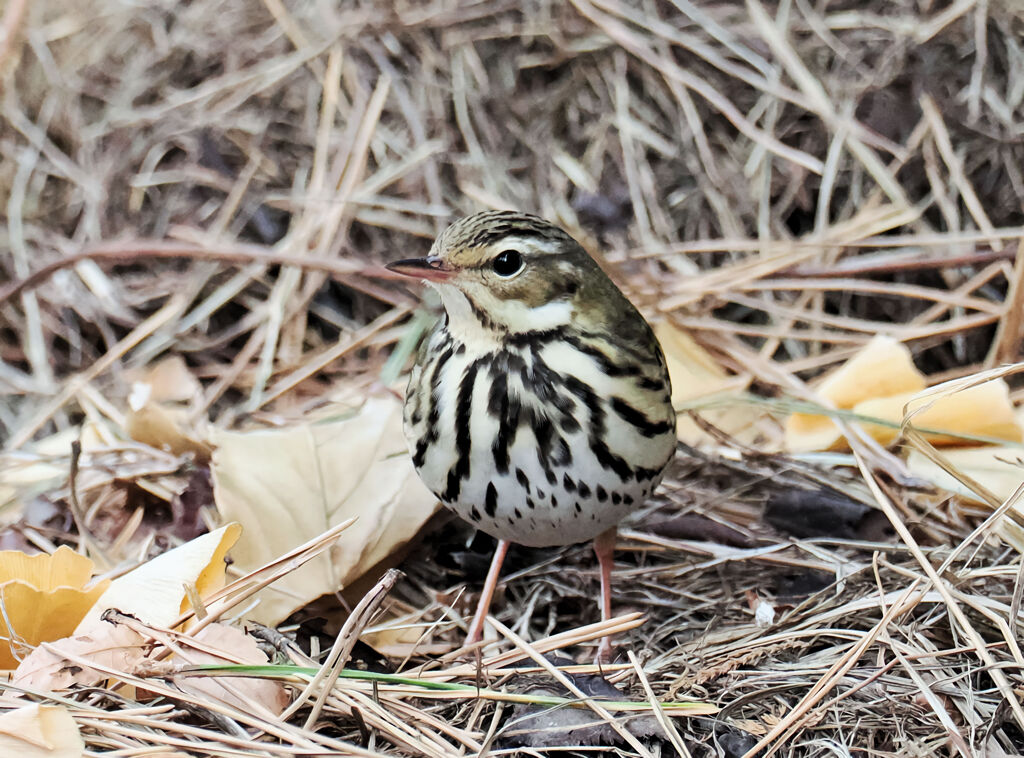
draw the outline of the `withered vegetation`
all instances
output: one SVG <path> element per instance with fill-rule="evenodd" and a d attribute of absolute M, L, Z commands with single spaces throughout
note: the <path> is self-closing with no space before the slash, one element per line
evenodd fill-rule
<path fill-rule="evenodd" d="M 287 423 L 322 408 L 340 393 L 351 399 L 399 382 L 417 295 L 387 277 L 381 262 L 419 251 L 455 216 L 490 207 L 516 207 L 560 222 L 596 254 L 649 317 L 690 332 L 752 395 L 781 402 L 814 398 L 810 382 L 881 332 L 905 342 L 932 384 L 1021 360 L 1024 260 L 1024 9 L 1013 0 L 706 1 L 581 0 L 283 3 L 278 0 L 126 3 L 7 0 L 0 19 L 0 420 L 4 469 L 44 460 L 62 474 L 39 490 L 7 495 L 3 547 L 46 549 L 75 538 L 70 514 L 90 522 L 100 549 L 132 543 L 126 528 L 170 544 L 203 526 L 196 514 L 210 501 L 202 460 L 130 443 L 123 432 L 133 377 L 163 356 L 180 355 L 203 387 L 191 419 L 224 428 Z M 852 454 L 792 457 L 779 453 L 782 426 L 751 405 L 758 433 L 741 441 L 710 427 L 699 450 L 683 449 L 658 498 L 624 525 L 618 557 L 615 608 L 647 615 L 617 636 L 626 664 L 608 674 L 629 697 L 701 701 L 720 707 L 718 715 L 671 719 L 672 729 L 610 729 L 600 741 L 632 754 L 741 755 L 764 748 L 786 755 L 1005 755 L 1024 752 L 1020 632 L 1024 561 L 1000 536 L 999 521 L 1015 516 L 940 492 L 908 474 L 900 457 L 914 437 L 887 452 L 855 438 Z M 134 756 L 151 745 L 202 754 L 288 755 L 337 750 L 440 756 L 512 749 L 510 706 L 467 696 L 438 700 L 343 686 L 324 703 L 299 709 L 286 720 L 235 712 L 153 681 L 151 703 L 112 686 L 62 692 L 91 751 Z M 423 644 L 384 667 L 474 683 L 474 669 L 443 655 L 461 643 L 459 587 L 479 587 L 488 544 L 449 523 L 412 549 L 387 603 L 422 633 Z M 514 551 L 495 613 L 519 637 L 535 641 L 597 620 L 595 563 L 583 546 L 553 551 Z M 74 461 L 81 485 L 69 489 L 70 444 L 84 424 L 110 431 L 108 452 Z M 495 663 L 482 685 L 520 689 L 522 677 Z M 567 651 L 584 662 L 594 648 L 578 644 Z"/>

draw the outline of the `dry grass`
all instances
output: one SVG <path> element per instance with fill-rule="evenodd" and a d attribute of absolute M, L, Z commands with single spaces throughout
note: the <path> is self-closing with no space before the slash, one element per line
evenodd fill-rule
<path fill-rule="evenodd" d="M 380 262 L 425 245 L 452 217 L 486 207 L 517 207 L 560 221 L 603 259 L 647 314 L 687 328 L 756 394 L 811 398 L 806 381 L 845 359 L 878 331 L 903 339 L 935 383 L 1020 360 L 1024 220 L 1024 11 L 1011 0 L 735 3 L 592 0 L 526 3 L 282 3 L 278 0 L 134 4 L 7 1 L 0 19 L 0 250 L 0 432 L 9 456 L 33 455 L 32 443 L 89 420 L 121 427 L 133 371 L 170 352 L 183 355 L 204 384 L 204 418 L 223 426 L 300 417 L 341 387 L 356 394 L 400 368 L 387 361 L 416 305 L 411 295 L 386 280 Z M 1022 557 L 995 539 L 988 511 L 933 492 L 907 476 L 898 458 L 858 442 L 852 456 L 797 460 L 774 456 L 781 430 L 769 426 L 754 449 L 726 439 L 699 454 L 683 450 L 661 498 L 629 523 L 621 541 L 616 607 L 648 616 L 618 639 L 637 656 L 612 676 L 635 696 L 708 701 L 722 708 L 718 716 L 678 720 L 661 743 L 621 736 L 622 751 L 731 756 L 762 748 L 788 755 L 1000 755 L 1024 752 L 1020 635 Z M 286 722 L 221 710 L 149 681 L 156 705 L 137 704 L 105 690 L 54 698 L 71 706 L 92 752 L 144 756 L 149 745 L 199 753 L 288 755 L 335 750 L 439 755 L 502 751 L 508 708 L 487 700 L 414 700 L 392 693 L 342 688 Z M 514 554 L 499 615 L 512 648 L 593 620 L 594 565 L 583 547 Z M 466 533 L 451 529 L 412 554 L 390 601 L 437 641 L 459 639 L 447 601 L 475 564 L 454 565 L 447 552 L 465 552 Z M 889 532 L 800 540 L 763 523 L 766 501 L 827 485 L 873 508 Z M 94 511 L 116 501 L 126 512 L 154 497 L 157 479 L 186 465 L 157 451 L 94 458 L 82 496 Z M 4 515 L 24 540 L 46 549 L 66 533 L 21 521 L 21 511 Z M 473 670 L 416 652 L 405 665 L 473 682 Z M 491 662 L 490 686 L 515 686 L 505 659 Z M 774 624 L 758 626 L 753 610 L 762 600 L 775 608 Z M 37 495 L 65 507 L 64 486 Z M 691 518 L 717 542 L 692 539 Z"/>

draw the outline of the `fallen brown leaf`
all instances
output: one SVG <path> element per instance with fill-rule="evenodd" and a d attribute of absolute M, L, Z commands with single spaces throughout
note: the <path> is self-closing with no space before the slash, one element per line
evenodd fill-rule
<path fill-rule="evenodd" d="M 40 646 L 24 659 L 14 672 L 11 679 L 12 684 L 42 691 L 58 691 L 66 689 L 73 684 L 91 686 L 104 679 L 105 675 L 80 664 L 78 660 L 85 659 L 104 667 L 120 671 L 130 671 L 144 655 L 144 640 L 141 635 L 124 625 L 118 625 L 105 621 L 94 621 L 79 634 Z"/>

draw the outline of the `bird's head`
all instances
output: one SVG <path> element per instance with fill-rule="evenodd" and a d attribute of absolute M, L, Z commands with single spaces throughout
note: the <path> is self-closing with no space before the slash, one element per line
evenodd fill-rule
<path fill-rule="evenodd" d="M 437 238 L 427 257 L 402 260 L 388 264 L 389 270 L 427 281 L 439 291 L 452 331 L 495 339 L 519 333 L 552 329 L 575 323 L 585 327 L 598 325 L 595 321 L 605 321 L 615 308 L 631 307 L 611 281 L 577 241 L 560 228 L 534 216 L 510 211 L 494 211 L 475 214 L 455 222 Z"/>

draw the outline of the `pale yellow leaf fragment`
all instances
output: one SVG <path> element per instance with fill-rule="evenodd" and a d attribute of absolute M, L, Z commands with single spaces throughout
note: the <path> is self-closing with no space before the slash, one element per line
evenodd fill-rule
<path fill-rule="evenodd" d="M 244 535 L 231 554 L 241 572 L 255 569 L 353 516 L 357 518 L 330 550 L 284 577 L 259 595 L 261 602 L 249 615 L 272 626 L 317 597 L 340 590 L 410 539 L 439 507 L 436 498 L 422 485 L 413 469 L 402 430 L 402 404 L 391 395 L 369 399 L 358 411 L 323 421 L 267 431 L 238 432 L 218 431 L 213 440 L 215 448 L 212 467 L 215 501 L 223 517 L 243 524 Z"/>
<path fill-rule="evenodd" d="M 1014 441 L 1021 441 L 1021 433 L 1009 395 L 1009 385 L 1002 379 L 979 384 L 959 391 L 937 396 L 917 397 L 912 393 L 864 401 L 853 408 L 854 413 L 891 422 L 899 425 L 908 414 L 913 425 L 919 429 L 956 433 L 946 434 L 925 432 L 925 437 L 934 445 L 970 444 L 963 438 L 955 435 L 972 435 Z M 863 422 L 862 427 L 878 441 L 886 445 L 895 440 L 899 433 L 899 428 Z"/>
<path fill-rule="evenodd" d="M 1024 449 L 1016 446 L 987 446 L 943 450 L 941 454 L 954 473 L 948 471 L 924 454 L 914 449 L 908 457 L 907 466 L 911 473 L 943 489 L 972 501 L 985 504 L 985 500 L 967 482 L 973 480 L 1004 502 L 1013 496 L 1024 483 Z M 1024 503 L 1019 500 L 1012 506 L 1014 513 L 1009 513 L 1000 521 L 998 529 L 1004 540 L 1020 552 L 1024 552 L 1024 529 L 1017 523 L 1024 520 Z"/>
<path fill-rule="evenodd" d="M 924 389 L 926 385 L 925 378 L 914 366 L 910 352 L 903 344 L 890 337 L 879 335 L 870 340 L 857 355 L 829 374 L 816 388 L 817 395 L 827 404 L 839 410 L 851 410 L 858 404 L 868 400 L 915 393 Z M 795 412 L 787 419 L 785 427 L 786 449 L 795 452 L 832 449 L 844 443 L 840 430 L 828 416 Z"/>
<path fill-rule="evenodd" d="M 158 627 L 166 627 L 172 624 L 182 612 L 188 609 L 185 584 L 195 584 L 200 596 L 204 597 L 222 588 L 225 582 L 225 555 L 238 539 L 242 527 L 235 523 L 230 523 L 214 531 L 198 537 L 150 560 L 112 582 L 77 629 L 76 634 L 99 618 L 105 610 L 113 608 L 137 618 L 144 623 Z"/>
<path fill-rule="evenodd" d="M 1024 481 L 1024 450 L 1019 447 L 986 446 L 943 450 L 941 454 L 954 470 L 979 483 L 991 493 L 1004 501 L 1011 496 Z M 976 502 L 983 503 L 983 498 L 973 491 L 968 484 L 945 470 L 921 452 L 914 450 L 908 455 L 907 464 L 911 473 L 930 482 L 936 486 Z"/>
<path fill-rule="evenodd" d="M 74 719 L 64 706 L 34 704 L 12 710 L 0 715 L 0 755 L 21 758 L 78 758 L 84 753 L 85 745 Z"/>

